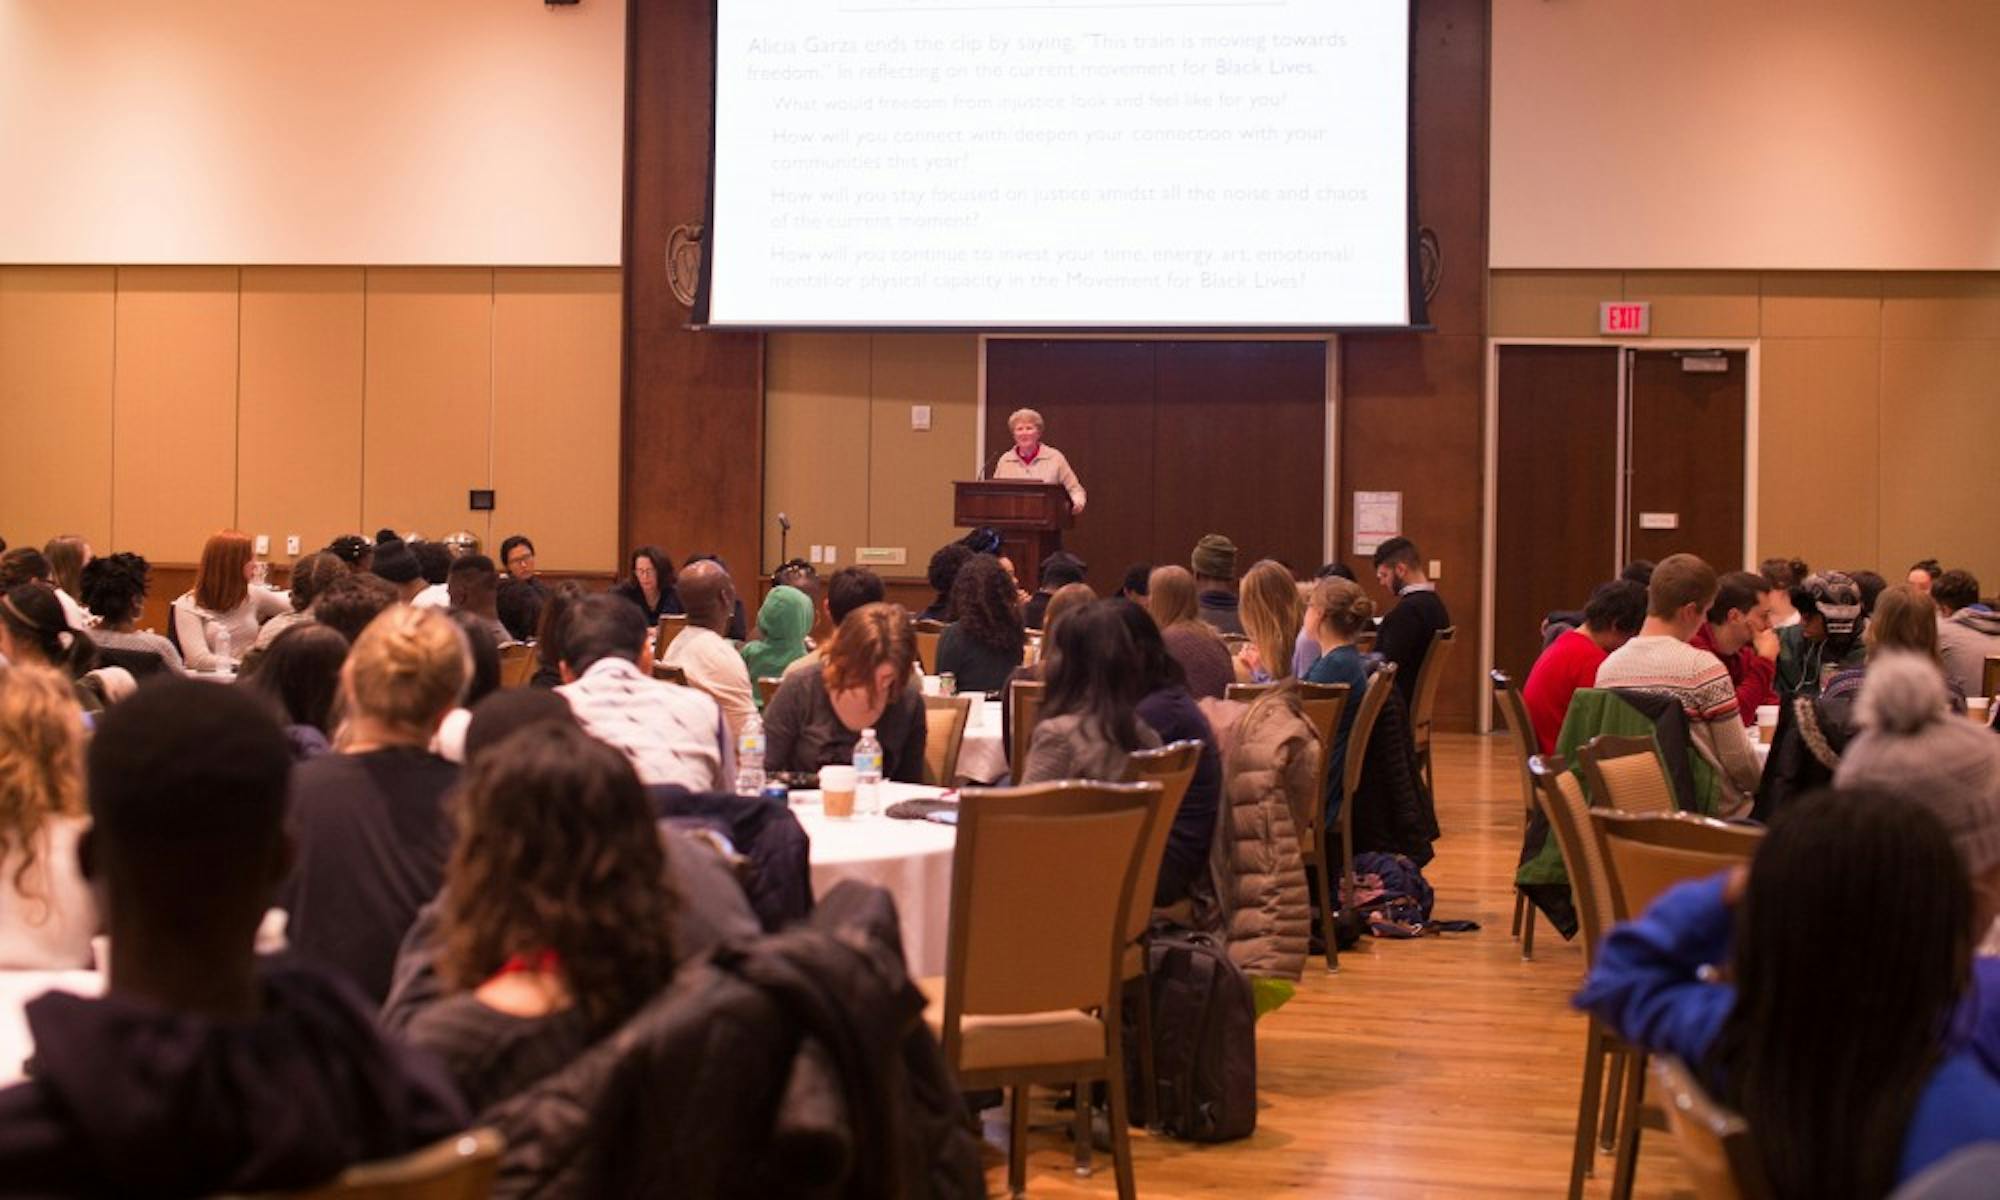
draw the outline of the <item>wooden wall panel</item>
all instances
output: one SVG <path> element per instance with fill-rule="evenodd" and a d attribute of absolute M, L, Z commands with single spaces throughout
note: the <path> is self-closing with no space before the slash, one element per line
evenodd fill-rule
<path fill-rule="evenodd" d="M 1767 273 L 1760 278 L 1760 333 L 1767 338 L 1830 337 L 1880 338 L 1883 282 L 1879 275 L 1819 272 L 1815 273 Z"/>
<path fill-rule="evenodd" d="M 2000 339 L 2000 274 L 1935 273 L 1918 275 L 1899 274 L 1884 276 L 1882 334 L 1885 339 Z"/>
<path fill-rule="evenodd" d="M 247 532 L 270 534 L 273 561 L 291 561 L 284 551 L 288 534 L 300 536 L 302 553 L 311 553 L 337 536 L 361 530 L 364 351 L 364 272 L 359 268 L 245 268 L 242 273 L 240 416 L 237 520 Z"/>
<path fill-rule="evenodd" d="M 1623 296 L 1623 275 L 1619 272 L 1577 272 L 1523 271 L 1493 274 L 1489 290 L 1490 316 L 1487 330 L 1495 337 L 1531 336 L 1580 338 L 1597 336 L 1599 303 Z"/>
<path fill-rule="evenodd" d="M 1756 557 L 1797 556 L 1814 565 L 1873 565 L 1880 561 L 1879 489 L 1882 466 L 1878 442 L 1880 343 L 1872 338 L 1787 338 L 1765 340 L 1761 349 Z"/>
<path fill-rule="evenodd" d="M 107 267 L 47 268 L 0 267 L 0 413 L 8 414 L 6 438 L 8 467 L 0 470 L 0 533 L 13 545 L 40 545 L 56 534 L 77 532 L 102 549 L 112 542 L 114 270 Z"/>
<path fill-rule="evenodd" d="M 850 562 L 854 549 L 869 539 L 871 338 L 861 334 L 782 334 L 766 339 L 765 401 L 769 434 L 764 451 L 764 513 L 761 566 L 774 566 L 781 561 L 777 513 L 785 512 L 794 524 L 788 542 L 792 556 L 807 557 L 809 544 L 835 544 L 839 559 Z"/>
<path fill-rule="evenodd" d="M 494 547 L 486 514 L 468 512 L 467 490 L 490 487 L 493 274 L 491 270 L 369 269 L 366 281 L 366 346 L 362 510 L 363 532 L 384 527 L 433 535 L 465 527 Z"/>
<path fill-rule="evenodd" d="M 1741 338 L 1757 336 L 1759 317 L 1758 276 L 1752 272 L 1704 272 L 1634 271 L 1625 273 L 1625 299 L 1650 301 L 1652 308 L 1652 338 L 1706 337 L 1711 338 Z"/>
<path fill-rule="evenodd" d="M 120 267 L 117 281 L 112 483 L 112 525 L 116 548 L 167 561 L 197 560 L 207 535 L 236 522 L 237 392 L 239 272 L 233 267 Z"/>
<path fill-rule="evenodd" d="M 1881 459 L 1881 546 L 1877 559 L 1883 574 L 1896 579 L 1910 563 L 1934 556 L 1949 566 L 1970 567 L 1991 595 L 2000 579 L 2000 534 L 1996 534 L 1991 505 L 1995 449 L 2000 446 L 2000 339 L 1979 340 L 1886 340 L 1882 345 Z"/>
<path fill-rule="evenodd" d="M 905 566 L 880 568 L 885 574 L 922 575 L 932 551 L 963 534 L 952 525 L 952 480 L 971 478 L 975 468 L 979 342 L 973 335 L 887 335 L 872 338 L 868 525 L 868 545 L 905 548 Z M 922 432 L 911 429 L 910 407 L 919 403 L 931 406 L 932 428 Z"/>
<path fill-rule="evenodd" d="M 546 570 L 614 570 L 625 552 L 617 546 L 620 314 L 619 276 L 615 270 L 496 270 L 493 317 L 492 482 L 498 497 L 492 520 L 495 531 L 517 525 L 533 531 L 539 566 Z"/>

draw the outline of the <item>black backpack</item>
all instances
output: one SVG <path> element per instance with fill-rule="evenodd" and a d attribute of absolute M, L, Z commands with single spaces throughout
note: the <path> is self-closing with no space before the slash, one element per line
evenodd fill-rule
<path fill-rule="evenodd" d="M 1218 1142 L 1248 1137 L 1255 1129 L 1257 1100 L 1256 1081 L 1255 1008 L 1249 981 L 1218 939 L 1191 931 L 1159 929 L 1151 936 L 1149 948 L 1151 1018 L 1157 1092 L 1148 1105 L 1142 1104 L 1136 1022 L 1130 1013 L 1124 1023 L 1126 1072 L 1135 1120 L 1148 1107 L 1154 1124 L 1170 1136 L 1193 1142 Z"/>

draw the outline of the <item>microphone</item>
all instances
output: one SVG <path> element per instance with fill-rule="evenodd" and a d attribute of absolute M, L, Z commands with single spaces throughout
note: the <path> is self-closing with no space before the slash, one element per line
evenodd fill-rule
<path fill-rule="evenodd" d="M 787 514 L 781 511 L 777 514 L 777 518 L 781 531 L 788 532 L 791 527 L 791 523 Z"/>

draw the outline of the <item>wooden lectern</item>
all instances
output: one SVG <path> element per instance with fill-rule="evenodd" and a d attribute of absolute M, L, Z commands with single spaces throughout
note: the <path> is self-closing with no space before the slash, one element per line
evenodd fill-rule
<path fill-rule="evenodd" d="M 1061 485 L 1030 480 L 955 481 L 954 525 L 966 528 L 989 526 L 1000 532 L 1003 552 L 1013 561 L 1020 587 L 1031 592 L 1037 587 L 1039 567 L 1044 557 L 1061 547 L 1061 531 L 1074 523 L 1067 492 Z"/>

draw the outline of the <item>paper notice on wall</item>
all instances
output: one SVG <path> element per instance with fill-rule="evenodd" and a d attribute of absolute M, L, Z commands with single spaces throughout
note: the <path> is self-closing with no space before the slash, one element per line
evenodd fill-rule
<path fill-rule="evenodd" d="M 1397 491 L 1358 491 L 1353 494 L 1353 554 L 1358 555 L 1372 555 L 1381 544 L 1401 533 L 1402 493 Z"/>

